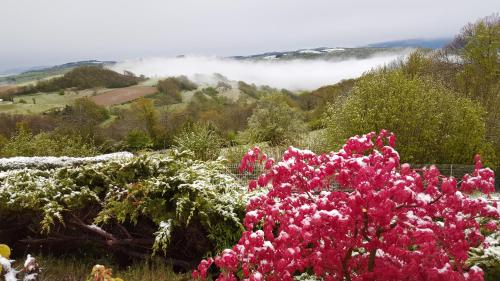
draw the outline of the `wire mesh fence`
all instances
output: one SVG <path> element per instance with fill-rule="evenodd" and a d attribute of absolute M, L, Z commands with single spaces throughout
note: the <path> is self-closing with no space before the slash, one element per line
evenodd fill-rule
<path fill-rule="evenodd" d="M 227 166 L 228 172 L 238 178 L 244 180 L 256 179 L 260 175 L 262 174 L 263 170 L 261 166 L 257 165 L 252 173 L 247 172 L 241 173 L 238 171 L 239 163 L 234 161 L 239 161 L 251 146 L 241 146 L 225 152 L 225 157 L 230 161 Z M 442 175 L 447 176 L 452 176 L 460 180 L 465 174 L 474 172 L 474 165 L 454 164 L 433 164 L 429 163 L 427 164 L 411 164 L 412 168 L 420 169 L 424 167 L 429 167 L 433 165 L 438 168 Z M 284 153 L 288 148 L 288 146 L 276 146 L 272 147 L 264 146 L 266 147 L 259 147 L 265 152 L 267 156 L 276 160 L 281 159 Z M 300 140 L 302 141 L 293 145 L 299 148 L 311 147 L 312 139 L 322 139 L 315 136 L 304 138 Z M 499 181 L 497 180 L 496 184 L 498 190 Z"/>
<path fill-rule="evenodd" d="M 458 179 L 461 179 L 464 175 L 468 173 L 472 173 L 474 170 L 474 165 L 452 164 L 412 164 L 411 166 L 414 168 L 420 169 L 424 167 L 429 167 L 432 165 L 436 166 L 441 173 L 442 175 L 450 177 L 452 176 Z"/>
<path fill-rule="evenodd" d="M 452 176 L 460 180 L 465 174 L 474 172 L 474 165 L 449 164 L 411 164 L 412 167 L 416 169 L 421 169 L 425 167 L 429 167 L 433 165 L 438 168 L 442 175 L 447 176 Z M 239 164 L 235 163 L 230 163 L 226 165 L 228 173 L 242 180 L 246 180 L 257 179 L 264 171 L 261 165 L 256 165 L 254 170 L 251 172 L 246 171 L 241 173 L 239 170 Z"/>
<path fill-rule="evenodd" d="M 448 177 L 452 176 L 460 181 L 464 175 L 468 173 L 472 173 L 474 170 L 474 165 L 452 164 L 411 164 L 411 167 L 415 169 L 421 169 L 425 167 L 429 167 L 433 165 L 437 167 L 441 174 Z M 246 171 L 242 172 L 239 171 L 239 164 L 235 163 L 228 163 L 226 166 L 228 175 L 230 174 L 244 182 L 258 178 L 261 174 L 265 172 L 262 165 L 256 165 L 253 171 L 251 172 Z M 496 193 L 500 192 L 500 182 L 497 175 L 497 179 L 495 183 Z M 334 183 L 333 182 L 332 187 L 338 187 L 338 184 Z"/>

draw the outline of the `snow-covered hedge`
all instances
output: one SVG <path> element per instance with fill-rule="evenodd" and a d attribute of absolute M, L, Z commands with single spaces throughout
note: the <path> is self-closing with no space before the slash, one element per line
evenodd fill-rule
<path fill-rule="evenodd" d="M 482 246 L 477 248 L 472 248 L 469 252 L 469 257 L 468 264 L 477 264 L 485 270 L 486 280 L 500 280 L 500 231 L 496 231 L 487 236 L 484 241 L 486 246 Z"/>
<path fill-rule="evenodd" d="M 59 243 L 77 247 L 81 240 L 83 244 L 90 241 L 96 245 L 132 257 L 147 257 L 154 252 L 167 254 L 170 258 L 192 262 L 206 254 L 235 243 L 243 228 L 241 222 L 248 194 L 237 179 L 225 173 L 224 160 L 204 161 L 193 160 L 191 153 L 174 151 L 168 154 L 133 157 L 126 153 L 87 158 L 37 158 L 45 161 L 45 165 L 30 168 L 31 161 L 11 160 L 2 164 L 22 169 L 3 172 L 0 178 L 0 220 L 7 221 L 13 227 L 17 227 L 15 241 L 5 241 L 14 237 L 0 237 L 0 241 L 8 243 L 22 241 L 32 246 L 47 243 L 53 246 Z M 79 165 L 63 166 L 68 163 Z M 188 266 L 184 261 L 180 265 Z"/>
<path fill-rule="evenodd" d="M 0 158 L 0 171 L 5 171 L 21 169 L 27 168 L 44 169 L 50 169 L 59 167 L 70 166 L 94 163 L 104 162 L 113 160 L 126 159 L 132 158 L 134 154 L 127 152 L 119 152 L 115 153 L 107 154 L 92 157 L 22 157 Z M 0 177 L 4 174 L 0 173 Z"/>

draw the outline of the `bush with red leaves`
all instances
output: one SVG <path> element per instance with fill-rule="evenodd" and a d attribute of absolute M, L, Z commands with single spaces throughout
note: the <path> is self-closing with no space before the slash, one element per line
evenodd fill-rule
<path fill-rule="evenodd" d="M 291 148 L 285 153 L 281 162 L 275 163 L 256 148 L 248 152 L 242 160 L 241 169 L 252 169 L 257 162 L 264 164 L 267 171 L 256 180 L 249 183 L 250 189 L 261 188 L 267 189 L 266 193 L 253 198 L 249 201 L 244 222 L 246 230 L 236 246 L 225 250 L 213 260 L 209 259 L 202 262 L 193 277 L 205 280 L 207 272 L 213 261 L 221 272 L 217 280 L 293 280 L 293 276 L 307 271 L 325 281 L 334 280 L 483 280 L 483 271 L 477 266 L 467 266 L 469 248 L 479 246 L 485 240 L 479 229 L 483 226 L 495 231 L 500 212 L 496 204 L 491 205 L 483 198 L 470 198 L 465 194 L 477 191 L 487 193 L 494 191 L 494 173 L 488 168 L 483 168 L 479 157 L 475 158 L 476 165 L 473 174 L 467 175 L 459 182 L 455 178 L 442 176 L 435 166 L 418 170 L 411 168 L 409 164 L 400 164 L 400 158 L 394 147 L 396 137 L 384 130 L 378 136 L 374 133 L 350 138 L 340 151 L 317 155 L 310 151 Z M 488 223 L 480 225 L 479 218 Z M 335 188 L 333 182 L 341 186 Z"/>

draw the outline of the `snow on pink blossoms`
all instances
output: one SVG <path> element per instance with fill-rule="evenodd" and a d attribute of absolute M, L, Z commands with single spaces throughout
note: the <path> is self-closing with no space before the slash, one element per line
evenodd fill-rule
<path fill-rule="evenodd" d="M 442 176 L 434 166 L 416 171 L 407 164 L 400 165 L 399 155 L 394 149 L 395 137 L 384 130 L 378 136 L 374 133 L 350 138 L 340 151 L 321 155 L 291 147 L 285 153 L 281 162 L 276 163 L 262 154 L 258 148 L 249 151 L 242 160 L 241 169 L 252 169 L 257 162 L 264 164 L 267 171 L 256 180 L 249 183 L 250 189 L 267 188 L 267 193 L 252 198 L 249 202 L 244 220 L 245 230 L 237 245 L 224 251 L 213 260 L 221 272 L 217 280 L 293 280 L 293 276 L 303 272 L 309 272 L 325 281 L 334 280 L 483 280 L 483 272 L 479 267 L 466 264 L 469 248 L 479 246 L 485 240 L 480 231 L 479 217 L 485 219 L 490 230 L 494 230 L 498 225 L 500 211 L 495 202 L 491 206 L 484 198 L 472 199 L 464 194 L 479 190 L 487 194 L 494 191 L 494 175 L 492 170 L 482 167 L 479 156 L 475 158 L 476 165 L 473 174 L 464 176 L 460 185 L 455 178 Z M 203 261 L 192 276 L 204 280 L 212 259 Z"/>

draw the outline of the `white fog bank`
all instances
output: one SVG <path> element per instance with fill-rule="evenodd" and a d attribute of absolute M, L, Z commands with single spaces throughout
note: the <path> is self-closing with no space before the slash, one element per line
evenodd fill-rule
<path fill-rule="evenodd" d="M 404 52 L 377 56 L 365 59 L 351 59 L 339 61 L 317 60 L 293 60 L 287 61 L 279 60 L 259 61 L 239 60 L 227 58 L 196 56 L 191 56 L 171 58 L 150 58 L 126 61 L 113 65 L 112 69 L 119 72 L 126 70 L 131 71 L 138 75 L 142 74 L 148 77 L 163 77 L 185 75 L 195 80 L 199 74 L 208 75 L 219 73 L 231 80 L 239 80 L 258 85 L 267 85 L 278 88 L 283 88 L 291 90 L 312 90 L 325 85 L 336 83 L 343 79 L 355 78 L 372 69 L 389 63 L 405 55 Z"/>

